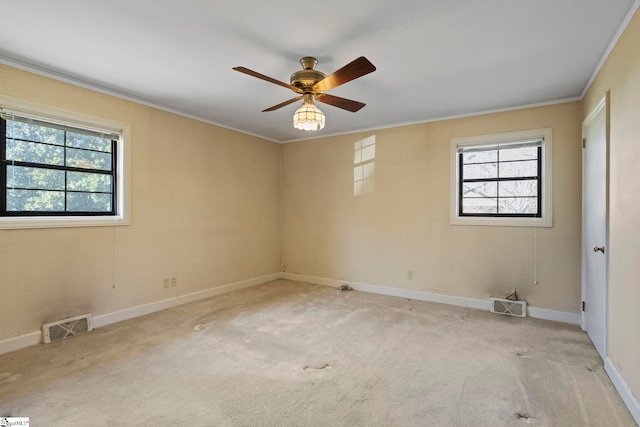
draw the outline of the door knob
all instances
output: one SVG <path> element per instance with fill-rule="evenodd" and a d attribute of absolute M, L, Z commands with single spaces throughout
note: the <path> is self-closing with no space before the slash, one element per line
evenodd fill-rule
<path fill-rule="evenodd" d="M 605 253 L 605 249 L 604 246 L 600 247 L 596 246 L 594 246 L 593 251 L 596 252 L 602 252 L 603 254 Z"/>

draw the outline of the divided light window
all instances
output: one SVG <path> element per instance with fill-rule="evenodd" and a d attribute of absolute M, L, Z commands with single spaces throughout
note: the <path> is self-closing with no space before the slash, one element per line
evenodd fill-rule
<path fill-rule="evenodd" d="M 31 216 L 75 216 L 116 215 L 117 186 L 116 177 L 118 134 L 87 129 L 3 113 L 0 120 L 0 132 L 2 136 L 0 151 L 2 165 L 0 195 L 0 216 L 8 217 Z"/>
<path fill-rule="evenodd" d="M 542 150 L 543 138 L 525 140 L 462 146 L 457 147 L 459 167 L 458 216 L 463 217 L 542 217 Z"/>

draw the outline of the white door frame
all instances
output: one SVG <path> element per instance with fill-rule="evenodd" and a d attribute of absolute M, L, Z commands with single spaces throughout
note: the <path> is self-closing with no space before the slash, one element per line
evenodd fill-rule
<path fill-rule="evenodd" d="M 606 138 L 605 142 L 606 146 L 606 199 L 605 249 L 605 266 L 606 270 L 604 287 L 605 285 L 604 328 L 604 350 L 603 359 L 607 357 L 608 353 L 608 291 L 609 269 L 609 185 L 610 183 L 609 178 L 610 174 L 609 161 L 610 157 L 609 152 L 610 148 L 609 97 L 609 91 L 588 115 L 582 123 L 582 137 L 584 142 L 586 135 L 586 128 L 596 115 L 604 108 L 605 109 L 606 131 Z M 581 256 L 582 260 L 581 265 L 581 297 L 584 304 L 586 293 L 585 261 L 586 246 L 591 242 L 586 242 L 585 235 L 585 197 L 586 191 L 585 168 L 586 152 L 583 148 L 582 153 L 582 231 Z M 586 331 L 586 322 L 585 311 L 581 311 L 581 328 Z"/>

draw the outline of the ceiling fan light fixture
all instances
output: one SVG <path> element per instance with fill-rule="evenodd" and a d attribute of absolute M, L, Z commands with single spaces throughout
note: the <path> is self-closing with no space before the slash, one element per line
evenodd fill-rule
<path fill-rule="evenodd" d="M 324 113 L 315 106 L 313 99 L 313 95 L 309 94 L 306 94 L 302 106 L 293 114 L 293 124 L 294 128 L 307 131 L 318 131 L 324 128 L 325 124 L 325 118 Z"/>
<path fill-rule="evenodd" d="M 315 68 L 317 61 L 314 57 L 303 57 L 300 62 L 303 69 L 295 72 L 291 75 L 289 84 L 259 73 L 244 67 L 233 67 L 234 70 L 289 89 L 296 93 L 295 97 L 263 110 L 263 112 L 269 112 L 277 110 L 303 99 L 303 105 L 294 113 L 293 120 L 294 128 L 307 131 L 319 131 L 325 127 L 325 116 L 315 105 L 315 99 L 323 103 L 351 112 L 357 112 L 366 105 L 363 103 L 327 94 L 327 91 L 377 70 L 375 66 L 363 56 L 361 56 L 328 76 Z"/>

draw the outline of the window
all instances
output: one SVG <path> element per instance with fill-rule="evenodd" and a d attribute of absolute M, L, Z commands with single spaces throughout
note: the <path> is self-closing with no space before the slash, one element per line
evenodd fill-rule
<path fill-rule="evenodd" d="M 4 172 L 4 184 L 0 190 L 0 216 L 62 215 L 116 215 L 116 183 L 115 166 L 117 162 L 117 143 L 118 135 L 101 133 L 84 129 L 74 128 L 11 115 L 3 115 L 0 119 L 0 129 L 2 129 L 2 161 Z"/>
<path fill-rule="evenodd" d="M 536 140 L 465 147 L 458 147 L 459 180 L 458 216 L 492 216 L 515 217 L 522 216 L 541 217 L 541 205 L 538 201 L 541 193 L 541 138 Z"/>
<path fill-rule="evenodd" d="M 452 224 L 551 226 L 551 129 L 539 129 L 537 130 L 452 139 L 452 186 Z"/>
<path fill-rule="evenodd" d="M 57 109 L 0 98 L 0 191 L 0 228 L 28 228 L 72 226 L 120 225 L 128 223 L 128 163 L 126 159 L 130 150 L 124 145 L 129 133 L 128 125 Z M 16 104 L 27 109 L 13 110 L 6 104 Z"/>

